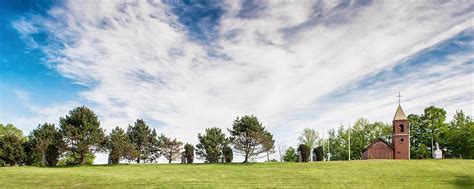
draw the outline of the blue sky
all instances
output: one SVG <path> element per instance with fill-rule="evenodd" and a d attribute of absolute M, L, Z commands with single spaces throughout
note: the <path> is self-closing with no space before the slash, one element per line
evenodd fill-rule
<path fill-rule="evenodd" d="M 99 115 L 103 127 L 109 131 L 116 126 L 125 127 L 138 118 L 143 118 L 158 131 L 194 144 L 198 134 L 208 127 L 228 128 L 236 116 L 254 113 L 274 135 L 278 143 L 294 145 L 299 134 L 307 126 L 320 132 L 343 125 L 351 125 L 359 116 L 374 121 L 390 122 L 397 104 L 396 93 L 403 92 L 402 104 L 406 113 L 421 113 L 424 107 L 435 105 L 446 109 L 450 118 L 456 110 L 461 109 L 473 116 L 474 94 L 474 4 L 467 1 L 437 3 L 421 1 L 411 4 L 389 1 L 188 1 L 44 1 L 22 0 L 18 1 L 0 1 L 0 123 L 13 123 L 27 133 L 39 123 L 46 122 L 55 123 L 71 109 L 82 104 L 90 107 Z"/>

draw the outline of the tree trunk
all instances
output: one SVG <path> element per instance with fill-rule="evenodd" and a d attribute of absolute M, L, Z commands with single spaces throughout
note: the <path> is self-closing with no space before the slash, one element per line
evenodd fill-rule
<path fill-rule="evenodd" d="M 43 153 L 42 157 L 42 161 L 41 162 L 42 166 L 46 166 L 47 165 L 46 154 L 47 153 Z"/>
<path fill-rule="evenodd" d="M 268 151 L 267 154 L 267 162 L 270 162 L 269 155 Z"/>
<path fill-rule="evenodd" d="M 170 164 L 172 161 L 170 157 L 169 162 Z"/>
<path fill-rule="evenodd" d="M 80 152 L 80 157 L 79 161 L 80 159 L 80 164 L 83 165 L 85 164 L 85 156 L 84 152 Z"/>
<path fill-rule="evenodd" d="M 136 162 L 137 162 L 138 165 L 140 162 L 140 157 L 138 157 Z"/>
<path fill-rule="evenodd" d="M 248 155 L 245 155 L 245 159 L 243 163 L 247 163 L 248 161 Z"/>

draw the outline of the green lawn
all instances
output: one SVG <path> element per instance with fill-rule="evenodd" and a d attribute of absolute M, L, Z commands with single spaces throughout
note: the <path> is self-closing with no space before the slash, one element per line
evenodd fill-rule
<path fill-rule="evenodd" d="M 384 188 L 388 187 L 395 188 L 453 188 L 457 187 L 474 188 L 474 160 L 412 160 L 408 161 L 398 160 L 375 160 L 373 161 L 342 161 L 303 163 L 265 163 L 243 164 L 195 164 L 191 165 L 173 164 L 154 164 L 107 166 L 58 167 L 52 168 L 26 167 L 12 167 L 0 168 L 0 188 L 36 187 L 55 187 L 59 188 L 70 187 L 108 187 L 112 186 L 131 187 L 149 187 L 153 186 L 170 187 L 220 187 L 292 187 L 296 186 L 309 187 L 339 187 Z"/>

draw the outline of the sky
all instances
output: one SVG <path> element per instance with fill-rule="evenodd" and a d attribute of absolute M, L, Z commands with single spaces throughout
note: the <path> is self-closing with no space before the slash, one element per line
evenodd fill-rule
<path fill-rule="evenodd" d="M 40 123 L 49 122 L 55 124 L 73 108 L 84 105 L 92 109 L 99 117 L 102 126 L 108 132 L 116 126 L 125 128 L 137 119 L 143 119 L 158 132 L 192 144 L 197 144 L 197 134 L 210 127 L 230 128 L 235 117 L 254 114 L 274 136 L 277 145 L 296 146 L 298 137 L 305 128 L 314 128 L 322 136 L 328 129 L 352 125 L 359 116 L 374 121 L 391 123 L 398 103 L 397 93 L 402 93 L 401 104 L 406 114 L 421 114 L 424 108 L 432 105 L 446 109 L 448 121 L 458 109 L 473 116 L 474 103 L 474 2 L 469 0 L 449 1 L 433 0 L 383 1 L 361 0 L 282 0 L 272 1 L 256 0 L 228 1 L 206 0 L 159 0 L 115 1 L 20 0 L 14 1 L 0 0 L 0 124 L 12 123 L 27 134 Z M 99 153 L 96 163 L 106 163 L 107 156 Z"/>

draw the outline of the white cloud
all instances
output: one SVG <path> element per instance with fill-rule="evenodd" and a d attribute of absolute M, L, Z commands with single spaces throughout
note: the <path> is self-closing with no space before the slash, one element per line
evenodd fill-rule
<path fill-rule="evenodd" d="M 54 20 L 43 19 L 39 24 L 57 40 L 65 44 L 64 48 L 49 46 L 43 48 L 55 63 L 54 67 L 63 75 L 89 87 L 82 95 L 100 116 L 103 124 L 109 130 L 117 125 L 124 127 L 138 118 L 161 121 L 158 132 L 163 132 L 186 141 L 196 143 L 196 134 L 211 126 L 229 128 L 234 117 L 246 114 L 256 114 L 278 139 L 293 145 L 304 127 L 312 127 L 318 130 L 332 128 L 352 121 L 359 116 L 389 122 L 396 106 L 394 95 L 401 90 L 405 96 L 404 105 L 407 113 L 419 113 L 422 107 L 434 104 L 449 108 L 465 108 L 472 113 L 473 74 L 455 74 L 459 72 L 455 59 L 445 66 L 428 67 L 412 73 L 410 77 L 390 86 L 378 86 L 344 95 L 342 99 L 328 98 L 327 96 L 370 74 L 389 69 L 401 61 L 454 36 L 464 30 L 473 28 L 472 20 L 473 12 L 458 12 L 471 5 L 466 2 L 452 2 L 438 3 L 418 1 L 411 3 L 395 1 L 375 1 L 368 6 L 359 6 L 353 3 L 342 7 L 335 1 L 322 1 L 315 5 L 312 1 L 268 1 L 255 18 L 243 18 L 238 16 L 242 6 L 234 0 L 226 3 L 226 11 L 219 23 L 218 39 L 208 47 L 187 37 L 185 28 L 169 8 L 158 1 L 141 1 L 122 3 L 111 1 L 70 1 L 66 5 L 49 11 Z M 217 58 L 206 53 L 210 49 L 215 49 L 231 59 Z M 423 78 L 430 73 L 439 73 L 438 77 Z M 29 30 L 19 27 L 18 31 L 28 34 Z"/>

